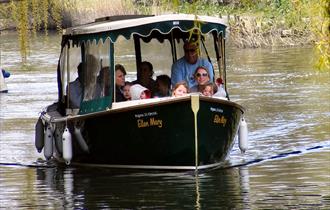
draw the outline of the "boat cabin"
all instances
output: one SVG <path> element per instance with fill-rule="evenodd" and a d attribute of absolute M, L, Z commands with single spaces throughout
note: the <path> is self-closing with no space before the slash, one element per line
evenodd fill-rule
<path fill-rule="evenodd" d="M 153 64 L 156 76 L 162 74 L 166 74 L 171 77 L 171 67 L 173 63 L 184 55 L 183 48 L 183 44 L 185 40 L 194 40 L 198 45 L 200 57 L 207 58 L 212 64 L 215 78 L 221 78 L 224 82 L 224 88 L 226 83 L 225 54 L 225 45 L 224 43 L 226 27 L 224 20 L 219 18 L 180 14 L 172 15 L 150 16 L 138 15 L 131 15 L 106 17 L 95 20 L 95 22 L 71 28 L 64 30 L 61 46 L 61 53 L 58 68 L 58 82 L 60 111 L 63 115 L 74 114 L 86 114 L 111 109 L 116 102 L 115 73 L 115 65 L 120 64 L 124 66 L 130 78 L 129 80 L 134 80 L 140 77 L 139 64 L 143 61 L 148 61 Z M 80 69 L 81 96 L 76 107 L 69 98 L 75 94 L 70 86 L 74 87 L 78 76 L 78 65 Z"/>

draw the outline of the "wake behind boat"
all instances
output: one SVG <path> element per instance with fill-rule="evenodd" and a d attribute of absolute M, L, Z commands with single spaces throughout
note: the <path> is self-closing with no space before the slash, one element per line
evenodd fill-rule
<path fill-rule="evenodd" d="M 225 61 L 225 35 L 226 25 L 223 19 L 212 17 L 177 14 L 156 16 L 116 16 L 99 19 L 92 23 L 67 29 L 63 32 L 61 53 L 57 69 L 58 91 L 58 101 L 47 107 L 41 114 L 36 126 L 36 148 L 40 153 L 43 149 L 46 159 L 54 159 L 69 164 L 91 164 L 119 168 L 196 170 L 217 167 L 224 161 L 233 146 L 235 137 L 241 124 L 241 140 L 245 142 L 247 133 L 246 123 L 240 123 L 243 119 L 244 108 L 240 105 L 229 100 L 229 94 L 225 97 L 208 97 L 193 93 L 186 96 L 176 97 L 153 98 L 120 102 L 116 102 L 115 66 L 118 62 L 117 49 L 126 47 L 128 42 L 134 46 L 135 56 L 135 62 L 130 65 L 132 70 L 138 68 L 149 49 L 148 45 L 157 43 L 163 54 L 156 58 L 160 60 L 171 58 L 163 68 L 161 74 L 167 74 L 173 63 L 178 60 L 184 40 L 194 38 L 199 44 L 200 55 L 206 55 L 213 67 L 215 73 L 223 82 L 225 91 L 227 87 Z M 70 85 L 76 77 L 77 66 L 80 66 L 83 75 L 82 90 L 82 98 L 79 102 L 77 107 L 72 107 Z M 99 87 L 100 74 L 106 81 Z M 102 74 L 103 67 L 107 67 L 108 73 Z M 136 74 L 138 79 L 142 72 L 137 69 Z M 100 94 L 95 94 L 98 90 L 102 90 Z"/>

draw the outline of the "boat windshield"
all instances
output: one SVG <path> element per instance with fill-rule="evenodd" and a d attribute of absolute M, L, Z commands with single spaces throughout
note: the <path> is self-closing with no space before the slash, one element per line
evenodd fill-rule
<path fill-rule="evenodd" d="M 96 99 L 102 97 L 109 96 L 110 80 L 109 56 L 110 52 L 110 42 L 108 38 L 104 43 L 100 41 L 99 43 L 87 43 L 85 47 L 85 58 L 84 81 L 84 92 L 83 101 L 88 101 Z"/>
<path fill-rule="evenodd" d="M 110 96 L 110 92 L 109 92 L 111 83 L 110 78 L 109 58 L 110 50 L 110 41 L 106 40 L 104 43 L 100 41 L 99 43 L 93 42 L 88 42 L 82 46 L 78 46 L 74 45 L 69 48 L 66 45 L 63 49 L 60 61 L 61 80 L 62 100 L 66 105 L 66 108 L 73 109 L 79 109 L 81 102 L 88 101 L 92 101 L 103 97 Z M 79 72 L 79 68 L 81 68 L 81 72 Z"/>

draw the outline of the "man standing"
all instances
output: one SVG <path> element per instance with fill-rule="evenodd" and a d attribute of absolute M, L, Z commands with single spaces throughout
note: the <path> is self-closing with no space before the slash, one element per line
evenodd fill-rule
<path fill-rule="evenodd" d="M 194 78 L 194 74 L 197 67 L 202 66 L 208 69 L 210 78 L 210 81 L 214 81 L 213 69 L 212 65 L 208 60 L 201 58 L 199 58 L 198 50 L 198 44 L 195 42 L 190 41 L 186 41 L 183 46 L 184 50 L 184 56 L 178 60 L 172 65 L 171 74 L 171 79 L 172 87 L 174 87 L 176 83 L 183 81 L 186 81 L 189 87 L 190 88 L 196 85 L 198 85 L 197 84 Z"/>

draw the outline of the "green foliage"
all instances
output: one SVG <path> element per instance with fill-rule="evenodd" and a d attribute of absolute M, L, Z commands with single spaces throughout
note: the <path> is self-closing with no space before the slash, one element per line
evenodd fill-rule
<path fill-rule="evenodd" d="M 50 9 L 52 16 L 54 22 L 56 26 L 58 32 L 61 32 L 62 30 L 62 26 L 61 28 L 62 22 L 62 6 L 60 4 L 56 3 L 53 1 L 51 1 L 50 4 Z"/>
<path fill-rule="evenodd" d="M 41 17 L 43 24 L 45 31 L 44 29 L 46 36 L 48 33 L 48 17 L 49 19 L 48 11 L 49 5 L 48 0 L 40 0 L 41 2 L 40 1 L 41 5 Z"/>
<path fill-rule="evenodd" d="M 33 27 L 32 25 L 32 31 L 34 36 L 36 36 L 37 32 L 38 29 L 39 31 L 41 24 L 41 18 L 39 14 L 39 7 L 38 0 L 31 0 L 31 11 L 33 18 L 34 16 L 34 21 L 32 23 Z"/>
<path fill-rule="evenodd" d="M 10 7 L 10 5 L 8 4 L 0 4 L 0 17 L 1 21 L 0 23 L 0 27 L 5 27 L 8 23 L 7 24 L 8 20 L 9 19 L 11 18 L 11 16 L 8 11 L 9 11 Z"/>
<path fill-rule="evenodd" d="M 311 23 L 312 31 L 313 31 L 316 38 L 315 47 L 316 61 L 315 65 L 317 69 L 330 71 L 330 15 L 330 2 L 327 0 L 320 0 L 318 4 L 310 4 Z"/>
<path fill-rule="evenodd" d="M 18 38 L 20 46 L 21 56 L 24 63 L 28 56 L 30 39 L 32 38 L 29 32 L 32 31 L 32 35 L 36 35 L 38 31 L 42 29 L 45 31 L 45 35 L 47 35 L 49 20 L 51 17 L 59 31 L 61 30 L 62 16 L 63 7 L 61 1 L 55 0 L 22 0 L 16 1 L 12 0 L 9 4 L 1 4 L 0 11 L 1 17 L 12 20 L 15 24 L 18 34 Z"/>
<path fill-rule="evenodd" d="M 184 2 L 180 4 L 179 2 L 178 6 L 177 13 L 185 13 L 199 15 L 213 15 L 217 13 L 217 9 L 220 7 L 217 7 L 214 3 L 210 4 L 209 5 L 206 1 L 194 0 L 189 2 L 192 2 L 190 3 L 187 1 Z"/>
<path fill-rule="evenodd" d="M 28 31 L 29 29 L 28 10 L 29 5 L 28 0 L 22 0 L 18 2 L 11 1 L 11 10 L 12 16 L 16 24 L 19 39 L 21 54 L 23 62 L 24 61 L 26 61 L 28 53 L 29 47 L 29 39 L 30 37 Z"/>

